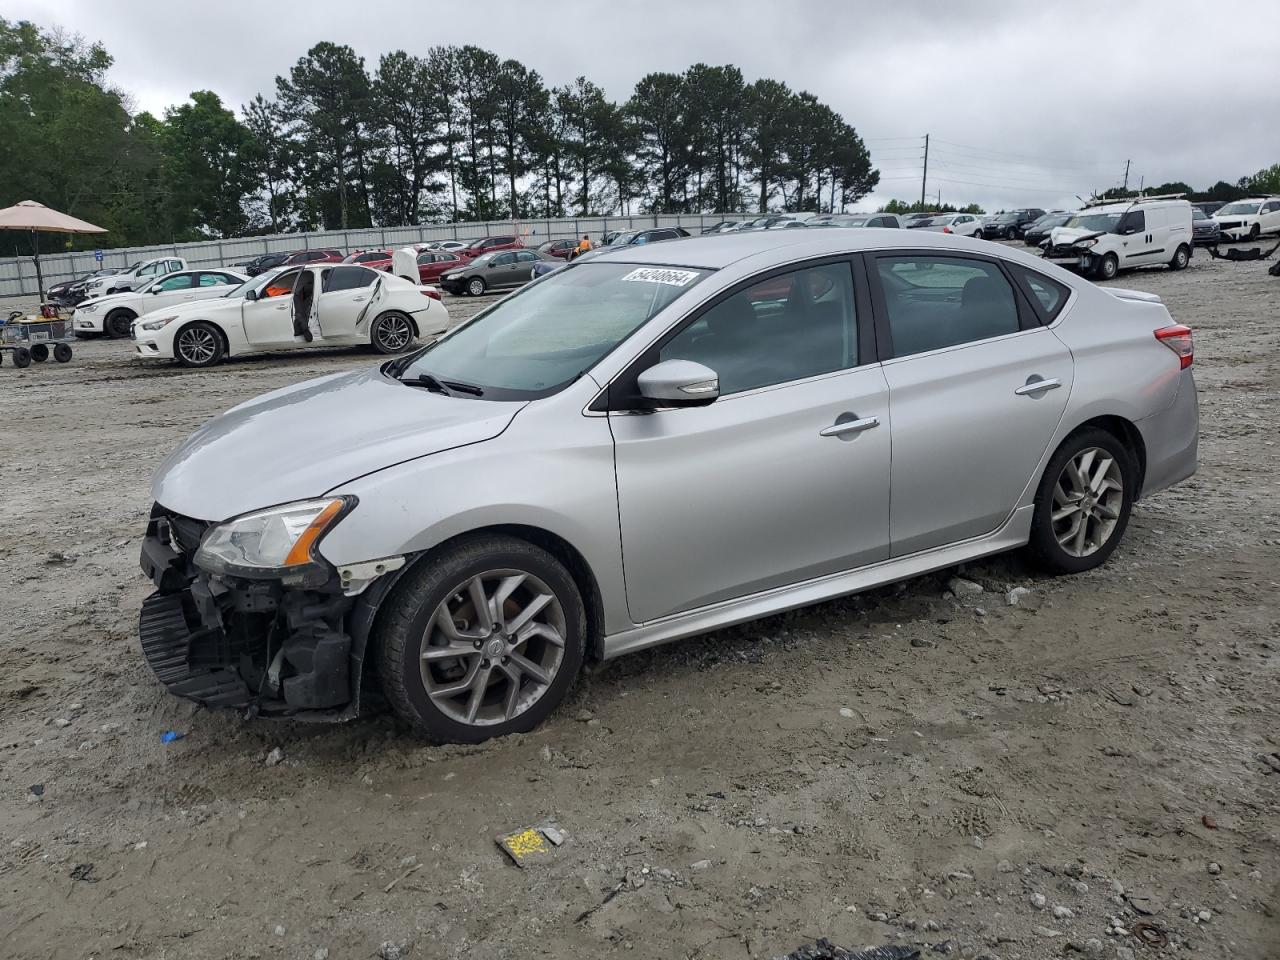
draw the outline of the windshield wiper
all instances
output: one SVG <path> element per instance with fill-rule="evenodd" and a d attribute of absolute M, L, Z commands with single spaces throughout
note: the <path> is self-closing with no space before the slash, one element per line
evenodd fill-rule
<path fill-rule="evenodd" d="M 400 379 L 400 382 L 410 386 L 419 386 L 424 388 L 431 392 L 441 394 L 446 396 L 450 395 L 449 390 L 439 380 L 429 373 L 420 373 L 415 378 L 407 379 Z"/>
<path fill-rule="evenodd" d="M 457 392 L 463 393 L 479 397 L 483 395 L 484 392 L 482 388 L 476 385 L 461 382 L 451 381 L 443 381 L 443 384 L 448 388 Z"/>

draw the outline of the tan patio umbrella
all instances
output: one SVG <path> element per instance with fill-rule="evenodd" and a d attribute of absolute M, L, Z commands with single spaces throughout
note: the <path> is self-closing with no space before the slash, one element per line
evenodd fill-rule
<path fill-rule="evenodd" d="M 0 230 L 29 230 L 32 236 L 34 261 L 37 275 L 38 296 L 43 299 L 44 293 L 39 258 L 37 232 L 50 232 L 84 234 L 107 233 L 105 229 L 51 209 L 35 201 L 27 200 L 0 210 Z"/>

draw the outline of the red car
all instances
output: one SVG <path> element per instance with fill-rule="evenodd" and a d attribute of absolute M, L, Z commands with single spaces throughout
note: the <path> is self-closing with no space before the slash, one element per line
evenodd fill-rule
<path fill-rule="evenodd" d="M 391 251 L 379 250 L 371 250 L 367 251 L 358 251 L 347 256 L 342 262 L 348 264 L 360 264 L 369 268 L 386 271 L 391 269 L 393 256 Z"/>
<path fill-rule="evenodd" d="M 580 241 L 572 239 L 547 240 L 536 248 L 542 254 L 562 259 L 568 259 Z"/>
<path fill-rule="evenodd" d="M 339 250 L 328 248 L 299 251 L 289 256 L 281 265 L 290 265 L 324 263 L 343 263 L 345 255 Z"/>
<path fill-rule="evenodd" d="M 484 253 L 510 249 L 521 249 L 523 245 L 518 237 L 512 236 L 491 236 L 470 241 L 462 250 L 458 251 L 469 259 L 473 259 Z"/>
<path fill-rule="evenodd" d="M 420 283 L 436 283 L 445 272 L 464 266 L 471 259 L 459 253 L 439 250 L 427 250 L 418 254 L 417 259 Z"/>

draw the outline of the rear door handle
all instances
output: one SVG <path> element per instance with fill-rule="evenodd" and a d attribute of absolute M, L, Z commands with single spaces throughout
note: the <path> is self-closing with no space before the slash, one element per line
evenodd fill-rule
<path fill-rule="evenodd" d="M 363 302 L 368 298 L 365 296 L 358 296 L 352 298 L 352 302 Z"/>
<path fill-rule="evenodd" d="M 1032 395 L 1060 387 L 1062 384 L 1058 378 L 1051 378 L 1049 379 L 1034 379 L 1015 389 L 1014 393 L 1019 396 Z"/>
<path fill-rule="evenodd" d="M 820 436 L 827 437 L 839 437 L 850 434 L 859 433 L 878 426 L 881 421 L 875 416 L 836 423 L 820 430 Z"/>

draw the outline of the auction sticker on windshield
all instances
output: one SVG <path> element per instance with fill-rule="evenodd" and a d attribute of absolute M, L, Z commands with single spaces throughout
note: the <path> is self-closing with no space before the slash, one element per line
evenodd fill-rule
<path fill-rule="evenodd" d="M 698 278 L 699 273 L 694 271 L 652 268 L 637 268 L 620 279 L 625 282 L 640 282 L 657 283 L 681 287 L 685 286 Z"/>

